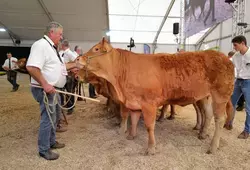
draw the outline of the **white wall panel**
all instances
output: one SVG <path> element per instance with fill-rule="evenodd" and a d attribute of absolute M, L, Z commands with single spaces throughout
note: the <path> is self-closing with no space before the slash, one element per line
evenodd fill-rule
<path fill-rule="evenodd" d="M 70 48 L 73 50 L 76 45 L 80 46 L 82 48 L 83 52 L 86 52 L 92 47 L 99 42 L 92 42 L 70 41 Z M 164 52 L 167 53 L 175 53 L 177 48 L 177 46 L 176 45 L 166 44 L 161 44 L 157 45 L 156 53 Z M 128 46 L 127 48 L 128 43 L 112 43 L 112 46 L 115 48 L 119 48 L 129 50 Z M 0 46 L 13 46 L 13 44 L 11 40 L 7 39 L 3 39 L 1 40 L 0 41 Z M 133 52 L 142 53 L 144 52 L 143 48 L 143 44 L 134 44 L 137 46 L 133 48 L 132 49 Z M 29 40 L 22 40 L 20 47 L 21 46 L 25 47 L 29 47 L 36 41 Z M 186 48 L 187 51 L 193 51 L 195 50 L 195 46 L 193 45 L 187 45 Z M 152 44 L 149 44 L 151 51 L 152 53 Z"/>

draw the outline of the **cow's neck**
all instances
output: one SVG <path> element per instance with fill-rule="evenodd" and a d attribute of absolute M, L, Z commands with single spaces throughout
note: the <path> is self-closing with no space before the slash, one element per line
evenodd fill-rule
<path fill-rule="evenodd" d="M 116 50 L 114 49 L 112 53 L 106 56 L 101 56 L 106 59 L 104 60 L 103 60 L 98 63 L 100 67 L 99 69 L 93 70 L 93 73 L 99 77 L 103 78 L 113 85 L 114 90 L 116 94 L 117 100 L 121 101 L 122 103 L 124 100 L 124 96 L 121 89 L 121 85 L 119 80 L 123 71 L 124 66 L 126 65 L 124 61 L 124 57 L 120 55 L 120 53 Z"/>

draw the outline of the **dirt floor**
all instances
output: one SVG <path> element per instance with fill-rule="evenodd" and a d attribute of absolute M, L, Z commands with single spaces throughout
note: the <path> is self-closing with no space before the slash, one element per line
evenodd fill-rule
<path fill-rule="evenodd" d="M 220 150 L 215 155 L 209 155 L 205 153 L 209 146 L 214 128 L 214 123 L 211 124 L 210 130 L 210 137 L 202 141 L 197 138 L 197 131 L 191 130 L 195 124 L 195 112 L 191 105 L 183 108 L 179 108 L 177 118 L 171 121 L 167 120 L 161 123 L 156 123 L 155 135 L 157 144 L 156 155 L 152 156 L 145 156 L 144 154 L 147 144 L 147 134 L 142 121 L 138 125 L 138 136 L 132 141 L 126 140 L 124 135 L 119 135 L 115 119 L 107 119 L 105 108 L 105 98 L 99 97 L 101 103 L 78 101 L 74 114 L 70 117 L 68 117 L 69 123 L 67 132 L 57 134 L 57 140 L 66 144 L 65 148 L 54 151 L 60 154 L 60 158 L 55 161 L 47 161 L 39 157 L 37 151 L 37 139 L 39 123 L 39 108 L 32 96 L 29 89 L 29 77 L 19 73 L 18 80 L 21 89 L 16 92 L 10 92 L 10 85 L 7 81 L 5 76 L 0 76 L 0 96 L 1 100 L 0 121 L 0 170 L 11 169 L 54 169 L 104 169 L 108 170 L 113 169 L 169 169 L 173 170 L 192 169 L 198 170 L 205 169 L 249 169 L 250 161 L 249 157 L 250 153 L 250 149 L 249 140 L 243 140 L 237 139 L 237 135 L 242 131 L 245 118 L 245 112 L 238 112 L 236 118 L 233 131 L 229 131 L 223 130 Z"/>

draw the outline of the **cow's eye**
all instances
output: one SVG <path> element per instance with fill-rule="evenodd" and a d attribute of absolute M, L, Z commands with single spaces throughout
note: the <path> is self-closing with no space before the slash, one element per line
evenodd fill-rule
<path fill-rule="evenodd" d="M 95 51 L 98 51 L 100 49 L 96 48 L 95 47 Z"/>

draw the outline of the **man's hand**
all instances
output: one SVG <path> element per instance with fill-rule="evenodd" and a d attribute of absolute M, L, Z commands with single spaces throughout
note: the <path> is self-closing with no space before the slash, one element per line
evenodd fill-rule
<path fill-rule="evenodd" d="M 8 68 L 9 67 L 4 66 L 3 69 L 7 71 L 11 70 Z"/>
<path fill-rule="evenodd" d="M 45 92 L 51 94 L 51 93 L 55 93 L 55 88 L 51 85 L 47 83 L 47 84 L 42 85 L 43 88 Z"/>
<path fill-rule="evenodd" d="M 52 85 L 48 84 L 48 83 L 44 78 L 39 68 L 31 66 L 27 66 L 27 68 L 26 66 L 27 70 L 30 74 L 43 88 L 46 93 L 55 93 L 55 89 Z"/>

